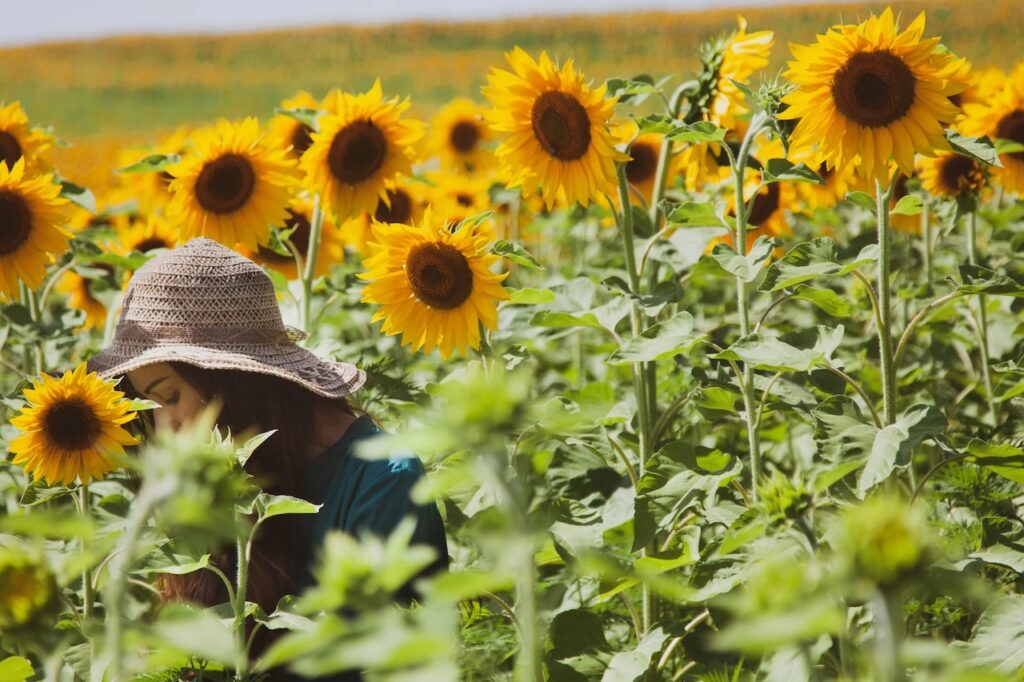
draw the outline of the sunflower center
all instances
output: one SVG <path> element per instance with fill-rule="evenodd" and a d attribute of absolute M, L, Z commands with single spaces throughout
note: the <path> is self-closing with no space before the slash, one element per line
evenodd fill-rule
<path fill-rule="evenodd" d="M 627 178 L 631 184 L 636 184 L 643 183 L 653 177 L 656 169 L 658 154 L 650 145 L 645 144 L 635 145 L 630 150 L 631 159 L 627 164 L 625 170 Z"/>
<path fill-rule="evenodd" d="M 0 191 L 0 256 L 15 252 L 28 237 L 32 228 L 31 212 L 26 202 L 20 194 L 10 190 Z"/>
<path fill-rule="evenodd" d="M 958 193 L 965 187 L 971 186 L 974 182 L 975 168 L 974 162 L 970 158 L 956 154 L 947 156 L 940 168 L 940 178 L 943 186 L 952 193 Z"/>
<path fill-rule="evenodd" d="M 251 163 L 242 155 L 230 153 L 205 164 L 197 180 L 195 190 L 197 201 L 206 211 L 217 214 L 226 214 L 234 212 L 244 206 L 251 196 L 255 187 L 256 175 Z"/>
<path fill-rule="evenodd" d="M 587 151 L 591 143 L 590 121 L 586 110 L 575 97 L 562 92 L 552 91 L 543 94 L 536 99 L 532 108 L 532 125 L 534 134 L 541 145 L 550 155 L 563 161 L 573 161 L 582 157 Z"/>
<path fill-rule="evenodd" d="M 750 213 L 747 219 L 748 224 L 756 227 L 767 221 L 776 210 L 778 210 L 780 203 L 779 183 L 772 183 L 768 185 L 763 193 L 758 193 L 755 199 Z"/>
<path fill-rule="evenodd" d="M 473 275 L 466 258 L 456 247 L 443 243 L 431 242 L 418 245 L 410 250 L 406 263 L 406 273 L 412 291 L 419 300 L 431 307 L 448 310 L 456 308 L 469 298 L 473 288 Z"/>
<path fill-rule="evenodd" d="M 454 149 L 463 154 L 467 154 L 475 149 L 480 138 L 480 132 L 478 126 L 474 123 L 470 121 L 460 121 L 451 128 L 449 135 L 449 141 Z"/>
<path fill-rule="evenodd" d="M 394 190 L 388 189 L 387 194 L 390 204 L 390 208 L 382 201 L 378 201 L 374 216 L 378 222 L 408 224 L 412 216 L 413 203 L 411 196 L 402 189 Z"/>
<path fill-rule="evenodd" d="M 382 131 L 370 120 L 364 119 L 349 124 L 335 135 L 328 154 L 328 165 L 336 180 L 350 184 L 357 184 L 372 176 L 383 164 L 387 150 L 387 141 Z"/>
<path fill-rule="evenodd" d="M 0 162 L 6 161 L 8 168 L 12 168 L 16 161 L 22 157 L 22 149 L 16 137 L 10 133 L 5 131 L 0 131 Z"/>
<path fill-rule="evenodd" d="M 301 157 L 306 150 L 312 145 L 312 139 L 310 134 L 311 130 L 306 124 L 298 123 L 293 130 L 291 137 L 291 142 L 295 156 Z"/>
<path fill-rule="evenodd" d="M 837 109 L 847 118 L 863 126 L 870 128 L 884 127 L 906 115 L 915 101 L 915 77 L 904 61 L 886 50 L 855 53 L 835 74 L 832 86 L 832 95 Z"/>
<path fill-rule="evenodd" d="M 997 138 L 1007 139 L 1024 145 L 1024 110 L 1018 109 L 1003 117 L 998 123 L 996 133 Z M 1016 159 L 1024 161 L 1024 151 L 1016 151 L 1006 155 Z"/>
<path fill-rule="evenodd" d="M 899 200 L 908 195 L 908 190 L 907 186 L 908 178 L 905 174 L 900 174 L 893 191 L 893 195 L 890 202 L 893 207 Z"/>
<path fill-rule="evenodd" d="M 473 205 L 473 199 L 472 195 L 462 192 L 458 192 L 455 197 L 458 204 L 463 207 L 469 207 Z"/>
<path fill-rule="evenodd" d="M 171 244 L 164 238 L 157 236 L 151 236 L 140 241 L 134 245 L 133 249 L 144 253 L 159 248 L 171 248 Z"/>
<path fill-rule="evenodd" d="M 71 399 L 54 405 L 48 410 L 44 418 L 44 429 L 49 438 L 63 450 L 80 450 L 90 447 L 99 435 L 101 430 L 100 422 L 93 410 L 81 400 Z"/>

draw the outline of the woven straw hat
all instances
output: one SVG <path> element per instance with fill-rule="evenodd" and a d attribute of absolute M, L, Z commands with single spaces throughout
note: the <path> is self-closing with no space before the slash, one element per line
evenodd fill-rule
<path fill-rule="evenodd" d="M 175 249 L 161 253 L 141 266 L 128 283 L 112 345 L 87 360 L 87 370 L 107 379 L 134 369 L 159 362 L 180 361 L 210 369 L 238 369 L 273 375 L 298 383 L 325 397 L 344 397 L 364 385 L 366 373 L 352 364 L 324 359 L 295 343 L 308 335 L 301 330 L 284 325 L 271 280 L 256 263 L 208 238 L 198 237 Z"/>

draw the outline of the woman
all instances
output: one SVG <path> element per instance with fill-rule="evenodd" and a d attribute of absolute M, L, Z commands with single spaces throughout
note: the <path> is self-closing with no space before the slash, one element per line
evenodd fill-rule
<path fill-rule="evenodd" d="M 112 345 L 88 360 L 88 369 L 106 378 L 125 376 L 119 387 L 129 396 L 153 400 L 161 405 L 145 418 L 153 427 L 177 430 L 188 424 L 209 401 L 216 399 L 222 406 L 216 423 L 234 433 L 276 431 L 249 458 L 245 468 L 268 493 L 296 496 L 323 505 L 316 515 L 287 515 L 271 518 L 261 528 L 253 549 L 247 594 L 269 614 L 283 595 L 299 593 L 314 582 L 311 571 L 327 531 L 337 529 L 357 535 L 368 531 L 386 536 L 407 514 L 417 519 L 413 542 L 433 545 L 439 557 L 424 573 L 448 567 L 448 557 L 442 521 L 436 505 L 417 506 L 409 499 L 409 491 L 425 470 L 416 456 L 369 461 L 355 457 L 353 444 L 380 431 L 376 424 L 349 396 L 365 383 L 365 373 L 352 364 L 324 359 L 294 343 L 306 334 L 283 325 L 272 283 L 258 264 L 202 236 L 150 260 L 135 272 L 127 287 Z M 163 602 L 184 599 L 207 607 L 228 601 L 225 587 L 211 571 L 200 571 L 182 576 L 162 576 L 158 585 Z M 219 548 L 213 558 L 228 575 L 234 575 L 234 545 Z M 262 629 L 254 641 L 253 656 L 257 656 L 282 632 Z M 415 596 L 410 584 L 397 595 L 404 602 Z"/>

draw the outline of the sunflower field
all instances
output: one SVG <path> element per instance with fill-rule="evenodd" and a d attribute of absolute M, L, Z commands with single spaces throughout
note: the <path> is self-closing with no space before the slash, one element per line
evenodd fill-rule
<path fill-rule="evenodd" d="M 786 68 L 770 73 L 776 33 L 744 21 L 699 45 L 692 73 L 625 74 L 598 83 L 585 75 L 586 64 L 517 46 L 490 68 L 480 92 L 461 93 L 422 121 L 379 79 L 364 91 L 296 92 L 270 112 L 182 127 L 148 145 L 119 148 L 95 191 L 72 182 L 54 162 L 58 133 L 31 120 L 19 101 L 0 102 L 0 440 L 8 453 L 0 467 L 0 682 L 355 679 L 388 680 L 666 680 L 1020 680 L 1024 674 L 1024 259 L 1024 62 L 1007 68 L 971 63 L 927 29 L 925 13 L 904 17 L 887 8 L 856 23 L 821 25 L 814 40 L 788 45 Z M 451 570 L 418 580 L 419 600 L 399 606 L 396 591 L 437 558 L 405 521 L 388 537 L 331 533 L 316 560 L 314 587 L 267 604 L 248 599 L 251 548 L 268 518 L 318 511 L 308 500 L 261 491 L 245 466 L 271 434 L 223 434 L 211 409 L 182 430 L 145 432 L 138 416 L 161 405 L 131 398 L 84 363 L 114 338 L 128 279 L 150 257 L 198 237 L 210 238 L 260 264 L 272 282 L 286 322 L 305 331 L 304 346 L 367 370 L 359 403 L 388 427 L 358 450 L 367 459 L 414 451 L 429 471 L 413 492 L 418 503 L 439 505 L 447 528 Z M 161 603 L 158 580 L 200 571 L 216 575 L 230 597 L 223 604 Z M 219 564 L 210 548 L 227 542 L 235 550 L 232 566 Z"/>

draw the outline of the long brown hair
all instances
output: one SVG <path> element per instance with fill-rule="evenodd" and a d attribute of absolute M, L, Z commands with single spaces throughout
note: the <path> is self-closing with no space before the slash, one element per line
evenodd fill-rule
<path fill-rule="evenodd" d="M 316 416 L 332 408 L 356 416 L 365 412 L 349 398 L 325 398 L 294 382 L 271 375 L 241 370 L 209 369 L 173 360 L 167 363 L 207 401 L 219 397 L 223 403 L 216 425 L 229 428 L 233 436 L 248 430 L 252 435 L 274 429 L 278 431 L 263 442 L 246 463 L 246 469 L 267 493 L 304 497 L 301 487 L 311 434 L 315 432 Z M 309 556 L 309 547 L 294 515 L 282 515 L 267 520 L 260 528 L 253 546 L 248 576 L 247 601 L 257 602 L 268 614 L 274 610 L 280 598 L 293 592 L 298 559 Z M 155 585 L 160 595 L 160 605 L 173 601 L 186 601 L 205 607 L 227 602 L 228 594 L 221 580 L 211 571 L 202 570 L 183 575 L 159 574 Z M 236 551 L 234 545 L 224 545 L 211 554 L 211 561 L 229 576 L 235 575 Z M 272 641 L 285 632 L 262 629 L 254 638 L 252 656 L 259 656 Z M 129 381 L 123 381 L 119 387 L 129 397 L 138 397 Z M 146 422 L 145 427 L 152 428 L 152 414 L 145 411 L 139 414 Z"/>

